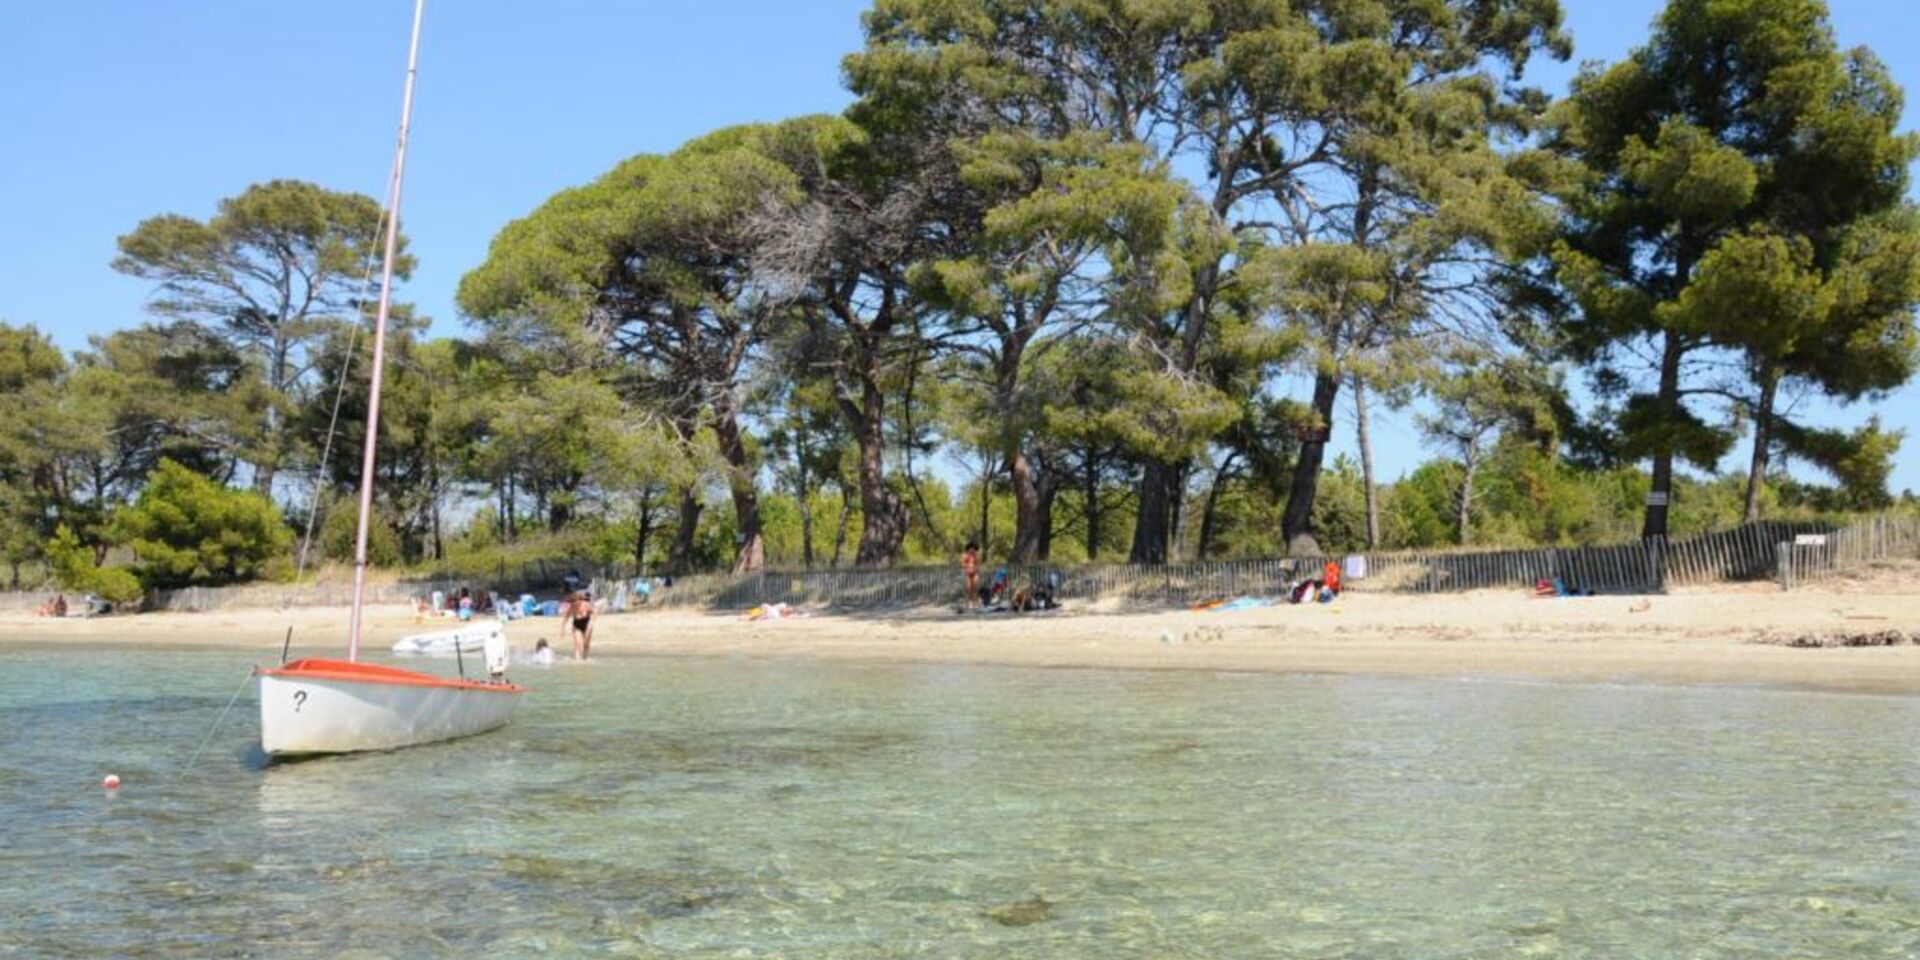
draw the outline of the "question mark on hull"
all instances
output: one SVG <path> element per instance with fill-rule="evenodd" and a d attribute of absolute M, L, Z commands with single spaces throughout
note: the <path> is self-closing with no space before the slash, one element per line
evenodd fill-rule
<path fill-rule="evenodd" d="M 294 692 L 295 711 L 299 712 L 308 696 L 308 692 L 303 690 Z"/>

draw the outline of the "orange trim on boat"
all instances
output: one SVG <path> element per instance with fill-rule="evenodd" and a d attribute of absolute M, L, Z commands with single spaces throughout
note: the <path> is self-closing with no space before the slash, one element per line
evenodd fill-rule
<path fill-rule="evenodd" d="M 505 693 L 524 693 L 526 688 L 516 684 L 445 677 L 387 666 L 360 662 L 313 658 L 292 661 L 277 668 L 256 670 L 257 674 L 292 679 L 312 679 L 410 686 L 441 687 Z"/>

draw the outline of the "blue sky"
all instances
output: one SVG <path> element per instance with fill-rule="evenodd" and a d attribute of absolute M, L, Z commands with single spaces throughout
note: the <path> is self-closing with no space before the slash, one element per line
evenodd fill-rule
<path fill-rule="evenodd" d="M 69 349 L 84 347 L 88 336 L 141 323 L 148 287 L 109 269 L 116 237 L 157 212 L 209 216 L 216 201 L 262 179 L 297 178 L 380 197 L 398 115 L 410 0 L 208 0 L 173 2 L 63 0 L 7 5 L 0 13 L 0 321 L 37 324 Z M 429 0 L 403 221 L 421 265 L 402 293 L 436 321 L 436 335 L 461 333 L 451 296 L 461 274 L 480 262 L 493 233 L 561 188 L 585 182 L 633 153 L 663 151 L 718 126 L 841 109 L 840 57 L 858 47 L 863 0 Z M 1920 90 L 1920 4 L 1913 0 L 1829 0 L 1840 42 L 1873 46 L 1911 96 L 1906 127 L 1913 130 Z M 1658 0 L 1565 0 L 1578 59 L 1614 60 L 1642 41 Z M 1886 400 L 1833 414 L 1833 422 L 1857 422 L 1874 410 L 1910 432 L 1892 486 L 1920 490 L 1920 384 Z M 1409 415 L 1378 412 L 1378 458 L 1384 478 L 1397 476 L 1425 457 Z M 1559 92 L 1574 67 L 1549 63 L 1532 70 L 1531 81 Z"/>

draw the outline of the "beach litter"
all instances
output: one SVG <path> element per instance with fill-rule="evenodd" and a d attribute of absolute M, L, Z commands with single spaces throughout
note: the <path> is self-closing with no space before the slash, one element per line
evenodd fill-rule
<path fill-rule="evenodd" d="M 753 607 L 741 618 L 749 622 L 764 620 L 772 620 L 802 618 L 809 616 L 809 612 L 794 607 L 784 602 L 777 602 Z"/>
<path fill-rule="evenodd" d="M 1224 639 L 1224 630 L 1217 626 L 1202 626 L 1189 631 L 1182 631 L 1177 633 L 1173 631 L 1163 631 L 1160 636 L 1162 644 L 1187 643 L 1193 642 L 1202 643 L 1211 643 Z"/>
<path fill-rule="evenodd" d="M 1214 611 L 1229 612 L 1258 609 L 1276 605 L 1281 601 L 1274 598 L 1250 596 L 1242 596 L 1237 598 L 1208 601 L 1194 605 L 1191 609 L 1196 612 L 1209 612 Z"/>

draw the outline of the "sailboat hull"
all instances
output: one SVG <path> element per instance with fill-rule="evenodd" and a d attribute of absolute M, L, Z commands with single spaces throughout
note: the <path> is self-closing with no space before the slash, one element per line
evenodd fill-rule
<path fill-rule="evenodd" d="M 449 678 L 384 666 L 340 660 L 304 659 L 259 673 L 262 749 L 274 757 L 384 750 L 459 738 L 495 729 L 509 722 L 526 689 L 514 684 Z"/>

